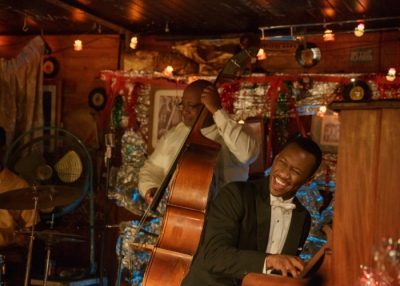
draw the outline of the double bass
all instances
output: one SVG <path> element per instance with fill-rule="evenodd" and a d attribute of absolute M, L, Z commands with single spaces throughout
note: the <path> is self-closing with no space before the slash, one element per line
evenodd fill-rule
<path fill-rule="evenodd" d="M 154 210 L 161 198 L 163 189 L 169 184 L 169 196 L 161 230 L 158 241 L 152 252 L 151 258 L 144 276 L 143 285 L 148 285 L 178 286 L 188 270 L 199 243 L 203 227 L 205 215 L 209 199 L 209 192 L 213 177 L 213 173 L 220 147 L 219 144 L 203 136 L 200 131 L 204 122 L 209 115 L 207 110 L 203 107 L 178 156 L 165 180 L 154 196 L 153 201 L 149 207 Z M 256 56 L 258 48 L 254 43 L 259 41 L 257 36 L 257 41 L 247 37 L 242 50 L 230 59 L 218 76 L 214 84 L 220 81 L 237 77 L 244 66 L 248 66 L 252 58 Z M 165 184 L 167 177 L 171 175 L 171 181 Z"/>

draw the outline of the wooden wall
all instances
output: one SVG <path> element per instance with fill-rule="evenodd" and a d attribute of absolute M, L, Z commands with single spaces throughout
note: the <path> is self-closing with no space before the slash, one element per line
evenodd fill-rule
<path fill-rule="evenodd" d="M 400 195 L 398 188 L 400 181 L 398 174 L 400 166 L 400 154 L 399 149 L 400 131 L 398 124 L 400 117 L 400 104 L 396 102 L 379 102 L 375 104 L 353 105 L 339 104 L 335 107 L 340 112 L 341 130 L 338 154 L 337 177 L 337 190 L 335 196 L 335 210 L 333 224 L 333 274 L 334 280 L 331 285 L 357 285 L 358 281 L 362 276 L 361 265 L 376 268 L 378 263 L 382 263 L 386 260 L 381 257 L 379 261 L 374 261 L 375 252 L 379 249 L 383 240 L 389 238 L 398 239 L 400 235 L 400 210 L 398 206 Z M 395 273 L 391 272 L 387 264 L 385 271 L 388 271 L 392 278 L 396 277 Z"/>
<path fill-rule="evenodd" d="M 99 71 L 107 69 L 114 70 L 119 69 L 119 53 L 120 41 L 118 35 L 81 35 L 77 36 L 44 36 L 45 41 L 48 43 L 52 51 L 50 55 L 55 58 L 59 63 L 59 73 L 52 78 L 46 79 L 46 83 L 56 83 L 60 88 L 60 98 L 62 109 L 62 113 L 61 117 L 64 128 L 70 131 L 81 139 L 90 146 L 96 147 L 98 144 L 94 138 L 95 132 L 96 115 L 88 106 L 88 97 L 91 90 L 96 87 L 102 86 L 103 82 L 98 77 Z M 11 58 L 16 56 L 32 37 L 24 37 L 0 36 L 0 58 Z M 74 51 L 73 46 L 74 40 L 79 38 L 83 43 L 83 51 Z"/>

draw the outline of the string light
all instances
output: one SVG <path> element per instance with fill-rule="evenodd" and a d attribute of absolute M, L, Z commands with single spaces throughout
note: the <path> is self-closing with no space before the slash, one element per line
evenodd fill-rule
<path fill-rule="evenodd" d="M 394 81 L 396 78 L 396 69 L 392 67 L 391 69 L 390 67 L 387 73 L 386 78 L 388 81 Z"/>
<path fill-rule="evenodd" d="M 324 105 L 320 106 L 320 107 L 317 113 L 317 116 L 322 117 L 324 116 L 327 111 L 327 107 Z"/>
<path fill-rule="evenodd" d="M 361 37 L 363 36 L 365 31 L 365 27 L 364 23 L 360 23 L 355 27 L 354 31 L 354 35 L 357 37 Z"/>
<path fill-rule="evenodd" d="M 163 74 L 168 77 L 172 77 L 173 76 L 173 72 L 174 70 L 172 66 L 170 65 L 169 65 L 163 70 Z"/>
<path fill-rule="evenodd" d="M 325 42 L 330 41 L 334 41 L 335 39 L 335 35 L 331 29 L 325 29 L 323 36 L 323 39 Z"/>
<path fill-rule="evenodd" d="M 132 49 L 136 49 L 138 42 L 138 38 L 137 36 L 133 36 L 131 39 L 130 44 L 130 48 Z"/>
<path fill-rule="evenodd" d="M 264 49 L 260 48 L 258 52 L 256 58 L 257 56 L 257 60 L 262 61 L 260 60 L 265 60 L 267 58 L 267 54 L 265 53 Z"/>
<path fill-rule="evenodd" d="M 83 48 L 82 41 L 78 39 L 74 41 L 74 50 L 77 51 L 81 51 Z"/>

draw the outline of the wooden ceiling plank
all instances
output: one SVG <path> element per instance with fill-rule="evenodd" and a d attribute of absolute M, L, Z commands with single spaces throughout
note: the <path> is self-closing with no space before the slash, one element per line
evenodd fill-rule
<path fill-rule="evenodd" d="M 89 12 L 82 8 L 66 3 L 61 0 L 44 0 L 47 2 L 51 4 L 64 9 L 68 11 L 72 12 L 77 9 L 85 13 L 89 19 L 93 20 L 99 24 L 109 28 L 115 31 L 119 34 L 128 34 L 132 33 L 130 30 L 122 26 L 100 17 Z"/>

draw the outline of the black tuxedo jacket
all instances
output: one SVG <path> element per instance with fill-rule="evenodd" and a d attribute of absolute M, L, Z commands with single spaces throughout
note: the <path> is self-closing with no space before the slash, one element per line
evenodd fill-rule
<path fill-rule="evenodd" d="M 191 267 L 181 286 L 201 286 L 240 285 L 243 278 L 248 272 L 255 272 L 262 273 L 265 258 L 267 254 L 265 253 L 269 235 L 271 213 L 269 187 L 269 176 L 258 180 L 247 182 L 237 182 L 231 183 L 221 189 L 211 204 L 206 219 L 202 238 L 196 254 L 193 259 Z M 309 232 L 311 221 L 310 215 L 295 197 L 293 202 L 296 206 L 292 213 L 292 218 L 288 234 L 281 254 L 298 255 L 301 251 Z"/>

